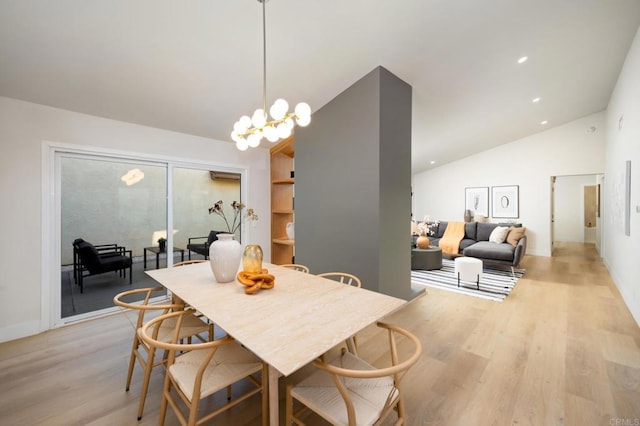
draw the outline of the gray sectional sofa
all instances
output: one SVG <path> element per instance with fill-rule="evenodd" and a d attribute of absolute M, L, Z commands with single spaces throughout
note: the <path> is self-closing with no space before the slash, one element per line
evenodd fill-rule
<path fill-rule="evenodd" d="M 477 258 L 487 262 L 506 265 L 516 268 L 526 253 L 527 238 L 526 234 L 522 236 L 515 247 L 508 242 L 498 243 L 490 242 L 489 238 L 493 230 L 498 226 L 517 227 L 521 227 L 521 224 L 503 223 L 490 223 L 473 222 L 465 224 L 465 234 L 460 243 L 459 252 L 460 255 Z M 443 236 L 449 222 L 441 221 L 433 231 L 434 236 L 429 234 L 430 246 L 438 246 L 440 240 Z"/>

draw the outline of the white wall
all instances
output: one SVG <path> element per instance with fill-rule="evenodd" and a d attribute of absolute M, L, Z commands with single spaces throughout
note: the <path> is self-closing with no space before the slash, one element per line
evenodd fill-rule
<path fill-rule="evenodd" d="M 606 116 L 607 124 L 606 165 L 604 206 L 606 214 L 604 222 L 604 254 L 605 262 L 622 296 L 639 325 L 640 323 L 640 264 L 637 259 L 640 252 L 640 214 L 637 210 L 640 203 L 640 36 L 640 29 L 633 42 L 628 54 L 609 103 Z M 626 236 L 623 229 L 615 220 L 615 205 L 617 197 L 615 183 L 623 169 L 626 160 L 632 161 L 631 182 L 631 197 L 630 236 Z M 620 127 L 620 119 L 624 117 Z"/>
<path fill-rule="evenodd" d="M 555 199 L 554 206 L 555 216 L 554 241 L 569 242 L 586 242 L 595 243 L 595 222 L 593 228 L 589 228 L 589 233 L 584 225 L 584 186 L 596 185 L 596 175 L 580 175 L 578 176 L 561 176 L 557 177 L 555 187 Z"/>
<path fill-rule="evenodd" d="M 605 136 L 605 112 L 600 112 L 548 130 L 418 174 L 413 175 L 413 217 L 422 218 L 426 213 L 433 219 L 463 221 L 465 187 L 487 187 L 505 185 L 519 185 L 520 222 L 527 227 L 528 243 L 527 254 L 551 256 L 551 176 L 595 174 L 604 172 Z M 594 125 L 597 130 L 593 133 L 587 133 L 585 129 Z"/>
<path fill-rule="evenodd" d="M 43 141 L 160 156 L 198 162 L 209 162 L 218 165 L 248 169 L 247 204 L 253 207 L 262 218 L 269 218 L 269 153 L 265 148 L 240 152 L 230 143 L 111 120 L 0 97 L 0 209 L 0 223 L 3 242 L 0 248 L 0 342 L 44 331 L 49 323 L 49 318 L 41 318 L 43 268 L 41 250 L 43 239 L 42 219 L 51 213 L 42 211 L 43 185 Z M 270 221 L 264 219 L 249 230 L 250 242 L 263 246 L 267 260 L 270 256 L 269 247 Z"/>

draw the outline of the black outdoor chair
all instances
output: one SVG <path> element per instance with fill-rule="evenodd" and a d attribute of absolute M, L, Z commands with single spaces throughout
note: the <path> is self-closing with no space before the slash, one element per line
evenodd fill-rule
<path fill-rule="evenodd" d="M 188 259 L 191 260 L 191 253 L 192 251 L 203 256 L 206 259 L 208 259 L 209 253 L 209 248 L 211 244 L 218 239 L 216 235 L 223 233 L 230 233 L 227 231 L 216 231 L 212 230 L 207 237 L 192 237 L 188 239 L 187 249 L 188 251 Z M 206 240 L 201 242 L 194 242 L 198 240 Z"/>
<path fill-rule="evenodd" d="M 129 283 L 132 284 L 132 251 L 116 244 L 99 245 L 95 246 L 81 239 L 77 239 L 73 242 L 74 250 L 74 278 L 80 287 L 81 294 L 83 291 L 83 281 L 84 277 L 110 272 L 118 272 L 121 277 L 126 278 L 126 269 L 130 269 L 129 278 Z"/>
<path fill-rule="evenodd" d="M 98 255 L 102 257 L 107 257 L 117 255 L 124 255 L 125 247 L 119 246 L 115 244 L 110 244 L 94 245 L 93 247 L 98 251 Z M 85 242 L 82 238 L 78 238 L 73 241 L 73 262 L 74 283 L 78 284 L 79 272 L 83 268 L 80 260 L 79 253 L 79 244 Z"/>

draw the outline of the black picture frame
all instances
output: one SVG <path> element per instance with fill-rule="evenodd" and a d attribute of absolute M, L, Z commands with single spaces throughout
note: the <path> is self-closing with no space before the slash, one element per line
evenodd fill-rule
<path fill-rule="evenodd" d="M 497 218 L 519 218 L 519 185 L 510 185 L 506 186 L 492 186 L 492 217 Z"/>

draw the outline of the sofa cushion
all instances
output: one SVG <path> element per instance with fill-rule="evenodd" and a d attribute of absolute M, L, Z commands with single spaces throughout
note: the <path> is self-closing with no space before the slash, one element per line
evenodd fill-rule
<path fill-rule="evenodd" d="M 464 239 L 476 240 L 477 232 L 477 226 L 476 222 L 472 222 L 470 223 L 466 223 L 465 226 L 465 232 Z"/>
<path fill-rule="evenodd" d="M 477 222 L 477 230 L 476 241 L 489 241 L 489 238 L 494 229 L 500 225 L 493 223 L 485 223 Z"/>
<path fill-rule="evenodd" d="M 513 261 L 515 247 L 508 243 L 504 243 L 498 244 L 487 241 L 481 241 L 464 249 L 463 252 L 464 256 L 474 257 L 482 259 L 486 259 L 506 261 Z"/>
<path fill-rule="evenodd" d="M 448 224 L 449 223 L 445 221 L 441 221 L 438 226 L 438 230 L 436 236 L 437 238 L 441 238 L 443 237 Z"/>
<path fill-rule="evenodd" d="M 520 239 L 524 236 L 526 229 L 526 227 L 510 227 L 509 232 L 505 241 L 515 247 L 518 243 Z"/>
<path fill-rule="evenodd" d="M 519 228 L 517 227 L 522 227 L 522 225 L 521 223 L 505 222 L 501 222 L 496 225 L 501 226 L 508 227 L 514 227 Z"/>
<path fill-rule="evenodd" d="M 463 252 L 464 249 L 476 243 L 476 241 L 472 239 L 464 238 L 466 239 L 462 239 L 460 243 L 460 249 L 459 247 L 460 252 Z"/>
<path fill-rule="evenodd" d="M 492 232 L 489 238 L 489 241 L 494 243 L 498 243 L 499 244 L 505 242 L 508 232 L 509 234 L 509 229 L 510 228 L 506 227 L 497 226 Z"/>

